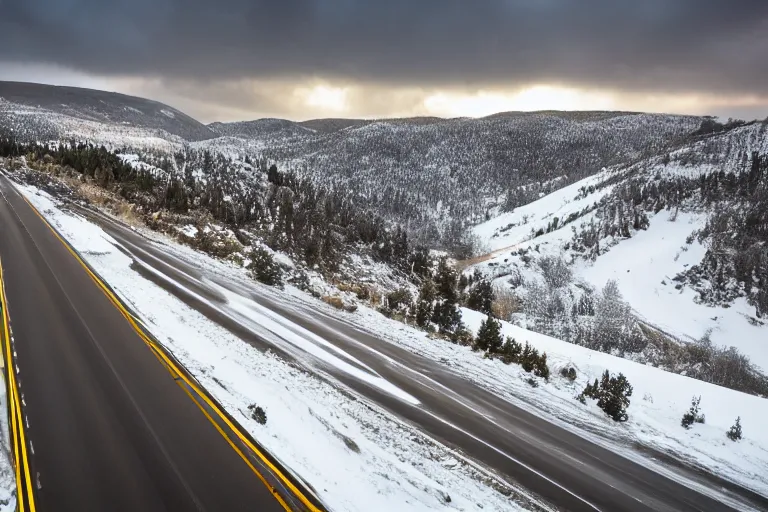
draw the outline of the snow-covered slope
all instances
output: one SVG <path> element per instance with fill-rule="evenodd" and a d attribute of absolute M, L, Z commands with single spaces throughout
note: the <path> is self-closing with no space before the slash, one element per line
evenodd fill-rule
<path fill-rule="evenodd" d="M 689 246 L 686 241 L 693 231 L 701 229 L 707 220 L 705 215 L 693 213 L 680 213 L 673 222 L 668 212 L 662 212 L 650 219 L 649 228 L 622 242 L 597 258 L 594 262 L 579 262 L 576 273 L 596 287 L 602 287 L 609 280 L 616 280 L 624 298 L 640 317 L 661 328 L 678 336 L 699 339 L 710 331 L 712 340 L 716 345 L 734 346 L 764 370 L 768 372 L 768 326 L 754 324 L 748 320 L 754 317 L 754 309 L 742 297 L 729 307 L 715 307 L 695 302 L 697 293 L 688 287 L 676 288 L 675 276 L 701 261 L 707 248 L 695 241 Z"/>
<path fill-rule="evenodd" d="M 20 139 L 47 142 L 69 141 L 88 142 L 97 145 L 103 145 L 109 149 L 116 149 L 126 147 L 143 150 L 159 151 L 167 154 L 176 150 L 184 143 L 184 139 L 160 129 L 121 123 L 115 123 L 83 118 L 56 112 L 42 108 L 9 102 L 0 98 L 0 130 L 10 132 Z"/>
<path fill-rule="evenodd" d="M 27 113 L 38 112 L 36 122 L 43 124 L 52 113 L 61 117 L 93 122 L 107 125 L 106 129 L 113 127 L 129 127 L 148 131 L 165 133 L 177 138 L 187 140 L 201 140 L 216 136 L 210 129 L 198 121 L 178 110 L 158 102 L 127 95 L 97 90 L 30 83 L 0 81 L 0 97 L 10 103 L 30 108 Z M 68 135 L 64 129 L 61 135 Z"/>
<path fill-rule="evenodd" d="M 216 122 L 207 126 L 214 132 L 222 136 L 236 137 L 244 139 L 269 140 L 278 140 L 289 139 L 295 137 L 307 136 L 313 134 L 314 130 L 304 127 L 297 123 L 282 119 L 267 118 L 251 121 L 224 123 Z"/>
<path fill-rule="evenodd" d="M 538 263 L 544 256 L 561 257 L 572 265 L 573 285 L 557 299 L 565 302 L 568 316 L 586 289 L 599 290 L 613 279 L 636 317 L 678 338 L 691 341 L 709 337 L 716 346 L 735 347 L 764 371 L 768 371 L 768 325 L 756 315 L 755 306 L 742 297 L 719 305 L 710 305 L 701 300 L 700 293 L 675 277 L 701 262 L 710 243 L 692 236 L 704 228 L 712 213 L 721 209 L 723 203 L 710 204 L 702 200 L 697 179 L 703 175 L 732 172 L 739 175 L 748 171 L 752 152 L 768 153 L 768 130 L 764 124 L 757 123 L 678 147 L 668 155 L 660 155 L 628 165 L 615 166 L 545 196 L 534 202 L 498 216 L 476 226 L 473 231 L 492 252 L 485 257 L 469 262 L 484 273 L 494 278 L 497 285 L 512 290 L 525 301 L 527 283 L 542 281 L 542 271 Z M 644 205 L 656 193 L 665 199 L 656 208 L 645 209 Z M 680 193 L 647 192 L 649 187 L 680 187 Z M 594 235 L 595 241 L 587 249 L 586 235 Z"/>
<path fill-rule="evenodd" d="M 611 174 L 607 171 L 602 171 L 594 175 L 574 183 L 542 197 L 536 201 L 499 215 L 473 228 L 473 233 L 481 239 L 485 247 L 494 252 L 513 247 L 532 238 L 540 230 L 546 230 L 553 225 L 554 218 L 558 219 L 558 227 L 562 227 L 570 216 L 577 215 L 580 221 L 588 217 L 584 212 L 612 190 L 609 186 L 585 197 L 579 198 L 579 189 L 599 184 Z M 561 231 L 558 236 L 562 236 L 565 232 Z"/>
<path fill-rule="evenodd" d="M 641 318 L 681 338 L 698 339 L 710 331 L 712 341 L 718 345 L 735 346 L 763 369 L 768 370 L 768 327 L 749 322 L 755 309 L 739 298 L 733 306 L 725 308 L 696 303 L 696 292 L 686 287 L 676 288 L 675 276 L 701 261 L 706 248 L 698 242 L 687 244 L 686 239 L 695 231 L 702 229 L 708 217 L 706 213 L 678 213 L 676 217 L 665 210 L 651 217 L 648 229 L 639 231 L 631 238 L 622 240 L 594 260 L 575 259 L 575 275 L 598 290 L 610 280 L 617 282 L 624 298 Z M 498 280 L 501 285 L 513 270 L 519 270 L 530 279 L 536 276 L 538 269 L 526 271 L 526 265 L 511 252 L 539 247 L 535 254 L 574 256 L 565 247 L 573 238 L 571 223 L 534 238 L 534 232 L 552 226 L 553 218 L 567 219 L 569 215 L 587 210 L 611 191 L 611 185 L 583 198 L 578 198 L 578 190 L 593 184 L 606 176 L 601 173 L 553 193 L 535 202 L 476 226 L 474 230 L 493 251 L 491 258 L 475 266 Z M 589 223 L 595 212 L 590 212 L 579 216 L 573 225 Z"/>

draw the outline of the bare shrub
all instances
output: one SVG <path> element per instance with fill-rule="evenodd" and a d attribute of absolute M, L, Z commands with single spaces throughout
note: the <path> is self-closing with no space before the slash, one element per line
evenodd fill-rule
<path fill-rule="evenodd" d="M 497 318 L 504 320 L 509 320 L 512 314 L 520 312 L 522 309 L 522 302 L 518 296 L 512 291 L 505 287 L 496 287 L 494 291 L 494 299 L 491 306 L 491 313 Z"/>
<path fill-rule="evenodd" d="M 326 303 L 339 310 L 350 312 L 354 312 L 358 309 L 356 304 L 351 303 L 347 303 L 339 296 L 332 296 L 326 295 L 321 297 L 321 300 Z"/>
<path fill-rule="evenodd" d="M 337 309 L 342 310 L 344 309 L 344 303 L 341 297 L 337 296 L 333 296 L 325 295 L 320 299 L 324 302 L 328 304 Z"/>

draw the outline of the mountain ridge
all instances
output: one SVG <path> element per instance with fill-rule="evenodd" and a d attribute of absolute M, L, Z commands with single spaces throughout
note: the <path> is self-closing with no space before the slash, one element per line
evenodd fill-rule
<path fill-rule="evenodd" d="M 94 89 L 23 82 L 0 81 L 0 97 L 7 102 L 34 108 L 40 108 L 63 115 L 104 123 L 128 124 L 134 126 L 164 131 L 190 141 L 210 139 L 216 136 L 207 126 L 181 111 L 173 107 L 157 101 L 125 94 Z"/>

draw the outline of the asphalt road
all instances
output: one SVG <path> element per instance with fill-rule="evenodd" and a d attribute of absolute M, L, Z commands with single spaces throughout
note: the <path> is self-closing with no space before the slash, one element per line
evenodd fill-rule
<path fill-rule="evenodd" d="M 315 333 L 372 368 L 376 373 L 418 399 L 422 405 L 413 407 L 322 362 L 303 355 L 297 360 L 310 370 L 317 370 L 387 409 L 441 441 L 458 449 L 511 482 L 519 484 L 561 510 L 642 511 L 673 511 L 768 510 L 768 499 L 711 474 L 682 465 L 657 453 L 645 453 L 670 471 L 702 488 L 717 490 L 730 498 L 730 507 L 678 482 L 515 406 L 465 379 L 438 362 L 422 357 L 379 338 L 359 326 L 322 312 L 264 287 L 202 265 L 172 247 L 150 241 L 123 225 L 95 212 L 82 211 L 119 242 L 120 249 L 135 259 L 134 268 L 140 276 L 153 281 L 251 344 L 279 352 L 289 358 L 296 354 L 285 350 L 286 344 L 275 344 L 244 318 L 239 319 L 228 305 L 219 287 L 248 298 L 274 312 L 284 319 Z M 145 265 L 155 272 L 144 271 Z M 167 277 L 158 280 L 157 273 Z"/>
<path fill-rule="evenodd" d="M 4 178 L 0 178 L 0 255 L 12 332 L 33 477 L 36 489 L 36 510 L 45 511 L 276 511 L 284 510 L 270 491 L 167 370 L 73 256 Z"/>

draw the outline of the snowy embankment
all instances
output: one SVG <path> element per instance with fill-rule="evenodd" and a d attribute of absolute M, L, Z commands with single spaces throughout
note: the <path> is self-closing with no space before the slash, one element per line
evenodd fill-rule
<path fill-rule="evenodd" d="M 538 379 L 539 387 L 533 387 L 526 381 L 533 375 L 524 372 L 519 365 L 504 365 L 500 360 L 488 359 L 470 349 L 429 337 L 424 332 L 389 319 L 368 307 L 361 307 L 356 314 L 356 322 L 382 338 L 446 365 L 459 374 L 517 405 L 665 474 L 674 479 L 679 478 L 675 473 L 630 447 L 636 443 L 668 454 L 768 496 L 768 430 L 763 427 L 768 421 L 768 400 L 671 373 L 625 359 L 588 349 L 502 322 L 502 333 L 522 343 L 528 342 L 540 351 L 546 352 L 552 375 L 548 383 Z M 574 399 L 587 384 L 600 376 L 606 370 L 616 374 L 622 372 L 634 387 L 627 423 L 615 423 L 591 402 L 584 406 Z M 706 416 L 706 424 L 697 424 L 689 431 L 679 425 L 683 414 L 689 409 L 693 396 L 701 396 L 702 411 Z M 725 434 L 737 416 L 741 417 L 745 438 L 739 442 L 731 442 Z M 462 309 L 463 320 L 475 333 L 485 316 L 475 311 Z M 578 377 L 572 383 L 558 374 L 562 367 L 575 367 Z M 296 289 L 293 295 L 300 300 L 312 300 Z M 703 493 L 718 492 L 701 487 Z M 696 487 L 696 483 L 685 481 L 687 485 Z"/>
<path fill-rule="evenodd" d="M 131 269 L 132 260 L 116 248 L 119 244 L 94 224 L 58 208 L 55 200 L 33 187 L 18 187 L 135 311 L 157 337 L 255 438 L 314 487 L 328 506 L 335 511 L 514 510 L 520 508 L 508 498 L 487 484 L 494 479 L 453 451 L 369 404 L 297 368 L 269 351 L 265 353 L 249 345 Z M 261 406 L 267 413 L 267 423 L 263 426 L 251 418 L 247 407 L 252 404 Z M 219 263 L 200 255 L 214 265 Z"/>

